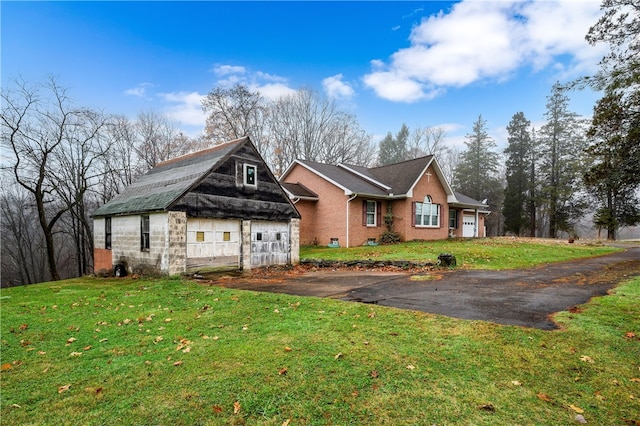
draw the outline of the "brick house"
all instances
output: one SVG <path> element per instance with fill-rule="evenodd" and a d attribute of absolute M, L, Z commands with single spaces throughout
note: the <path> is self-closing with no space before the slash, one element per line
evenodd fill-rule
<path fill-rule="evenodd" d="M 255 267 L 276 264 L 298 263 L 299 257 L 299 213 L 247 136 L 201 151 L 166 161 L 159 164 L 94 212 L 94 271 L 152 272 L 174 275 L 222 267 L 229 267 L 247 270 Z"/>
<path fill-rule="evenodd" d="M 300 228 L 300 245 L 324 245 L 357 246 L 377 241 L 382 233 L 388 231 L 383 218 L 390 212 L 393 218 L 393 227 L 403 241 L 445 239 L 451 237 L 485 237 L 484 223 L 488 205 L 452 190 L 435 158 L 431 155 L 419 158 L 384 166 L 371 168 L 343 164 L 331 165 L 303 160 L 295 160 L 280 177 L 280 182 L 301 215 Z"/>

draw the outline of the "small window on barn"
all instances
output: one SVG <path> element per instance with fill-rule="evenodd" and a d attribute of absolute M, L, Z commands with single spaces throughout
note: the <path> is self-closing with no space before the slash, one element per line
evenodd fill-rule
<path fill-rule="evenodd" d="M 257 166 L 249 164 L 244 164 L 243 171 L 243 181 L 244 185 L 249 186 L 257 186 Z"/>
<path fill-rule="evenodd" d="M 262 232 L 257 232 L 256 235 L 256 241 L 262 241 Z"/>
<path fill-rule="evenodd" d="M 150 247 L 150 221 L 149 216 L 141 216 L 141 251 L 149 251 Z"/>
<path fill-rule="evenodd" d="M 227 242 L 230 241 L 231 241 L 231 232 L 227 231 L 223 232 L 223 241 Z"/>
<path fill-rule="evenodd" d="M 196 234 L 196 242 L 204 242 L 205 240 L 205 233 L 202 231 L 197 231 Z"/>
<path fill-rule="evenodd" d="M 277 241 L 281 241 L 282 237 L 280 232 L 277 232 L 276 235 L 276 239 Z"/>
<path fill-rule="evenodd" d="M 106 217 L 105 220 L 105 249 L 111 249 L 112 247 L 112 224 L 111 217 Z"/>

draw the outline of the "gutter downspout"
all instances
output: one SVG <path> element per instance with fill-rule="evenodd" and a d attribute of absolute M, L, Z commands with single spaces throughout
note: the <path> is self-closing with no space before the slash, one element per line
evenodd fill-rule
<path fill-rule="evenodd" d="M 475 210 L 475 227 L 474 231 L 475 235 L 474 235 L 476 238 L 479 237 L 479 212 L 477 208 Z"/>
<path fill-rule="evenodd" d="M 357 193 L 354 193 L 351 198 L 348 199 L 346 205 L 346 247 L 348 248 L 350 247 L 349 242 L 349 218 L 350 202 L 355 199 L 358 195 Z"/>

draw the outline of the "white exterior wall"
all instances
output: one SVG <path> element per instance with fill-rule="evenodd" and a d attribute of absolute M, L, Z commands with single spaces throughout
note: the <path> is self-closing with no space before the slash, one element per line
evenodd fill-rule
<path fill-rule="evenodd" d="M 105 218 L 96 218 L 93 222 L 94 230 L 93 228 L 94 244 L 94 248 L 105 249 Z"/>
<path fill-rule="evenodd" d="M 126 262 L 129 273 L 139 273 L 152 272 L 169 273 L 169 241 L 168 218 L 167 213 L 149 214 L 150 247 L 149 251 L 141 251 L 141 215 L 123 216 L 112 216 L 112 249 L 114 262 Z"/>

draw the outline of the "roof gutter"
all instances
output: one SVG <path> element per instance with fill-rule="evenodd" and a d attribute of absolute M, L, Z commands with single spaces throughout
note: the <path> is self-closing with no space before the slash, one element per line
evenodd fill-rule
<path fill-rule="evenodd" d="M 353 193 L 351 197 L 347 200 L 346 207 L 346 247 L 348 248 L 350 247 L 349 242 L 349 236 L 350 232 L 349 227 L 349 220 L 350 202 L 354 200 L 358 195 L 357 193 Z"/>

